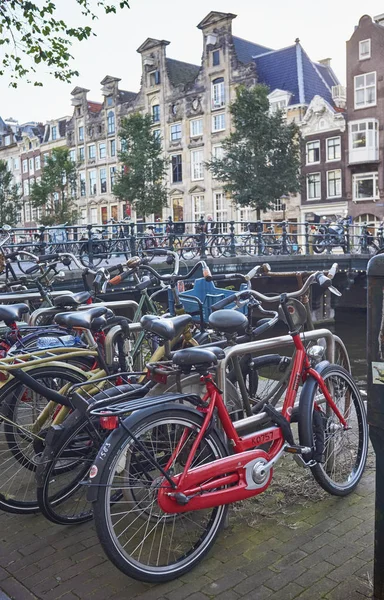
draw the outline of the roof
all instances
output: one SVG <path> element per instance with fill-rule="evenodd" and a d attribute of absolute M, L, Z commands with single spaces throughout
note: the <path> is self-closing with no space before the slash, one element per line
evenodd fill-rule
<path fill-rule="evenodd" d="M 98 102 L 90 101 L 87 102 L 89 112 L 96 113 L 100 112 L 103 107 L 103 104 Z"/>
<path fill-rule="evenodd" d="M 298 41 L 293 46 L 260 54 L 254 58 L 257 67 L 258 81 L 268 86 L 272 91 L 278 88 L 292 93 L 291 104 L 308 104 L 316 94 L 320 96 L 333 105 L 331 87 L 339 83 L 332 70 L 328 67 L 312 62 Z"/>
<path fill-rule="evenodd" d="M 193 81 L 196 77 L 201 67 L 196 65 L 168 58 L 166 60 L 166 66 L 168 74 L 169 79 L 172 85 L 176 86 L 179 85 L 185 85 Z"/>
<path fill-rule="evenodd" d="M 272 49 L 243 39 L 238 37 L 233 36 L 233 42 L 235 47 L 235 51 L 237 55 L 239 61 L 245 64 L 252 62 L 253 58 L 258 55 L 272 50 Z"/>
<path fill-rule="evenodd" d="M 137 93 L 123 90 L 119 90 L 118 95 L 119 101 L 122 103 L 128 102 L 132 102 L 137 96 Z"/>

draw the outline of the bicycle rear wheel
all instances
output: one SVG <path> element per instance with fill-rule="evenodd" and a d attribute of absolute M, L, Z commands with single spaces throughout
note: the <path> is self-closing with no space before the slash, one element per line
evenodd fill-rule
<path fill-rule="evenodd" d="M 35 473 L 39 457 L 44 448 L 44 439 L 56 413 L 57 405 L 46 417 L 40 426 L 36 426 L 36 420 L 48 403 L 47 399 L 34 392 L 18 381 L 13 380 L 1 390 L 0 403 L 0 508 L 8 512 L 24 514 L 39 511 L 36 496 Z M 60 390 L 75 383 L 80 383 L 86 379 L 86 375 L 75 369 L 60 365 L 35 368 L 28 371 L 37 381 L 52 389 Z"/>
<path fill-rule="evenodd" d="M 181 251 L 181 256 L 186 260 L 192 260 L 198 256 L 200 251 L 199 246 L 199 242 L 197 238 L 192 236 L 189 236 L 183 240 Z"/>
<path fill-rule="evenodd" d="M 111 445 L 100 475 L 97 500 L 94 504 L 95 524 L 98 535 L 105 552 L 114 565 L 127 575 L 146 582 L 157 583 L 168 581 L 181 576 L 190 570 L 203 559 L 213 544 L 225 520 L 227 510 L 225 506 L 178 514 L 164 513 L 157 504 L 157 492 L 164 479 L 157 465 L 164 467 L 172 457 L 172 475 L 182 472 L 192 444 L 200 430 L 203 419 L 196 411 L 182 407 L 170 406 L 167 410 L 161 409 L 151 414 L 136 413 L 126 423 L 134 436 L 135 440 L 121 427 L 120 437 L 108 438 Z M 210 427 L 197 448 L 191 469 L 229 455 L 227 450 L 214 428 Z M 139 447 L 137 441 L 143 444 L 154 460 L 153 465 Z M 116 500 L 117 491 L 121 491 L 121 499 Z"/>
<path fill-rule="evenodd" d="M 312 474 L 320 486 L 329 493 L 338 496 L 344 496 L 352 492 L 360 481 L 366 462 L 368 446 L 368 428 L 365 407 L 358 389 L 350 374 L 340 366 L 331 365 L 322 372 L 322 376 L 329 392 L 338 409 L 347 422 L 348 429 L 344 429 L 336 415 L 327 403 L 324 395 L 318 383 L 314 380 L 309 381 L 303 389 L 300 400 L 299 436 L 300 444 L 314 449 L 314 457 L 316 464 L 311 467 Z"/>

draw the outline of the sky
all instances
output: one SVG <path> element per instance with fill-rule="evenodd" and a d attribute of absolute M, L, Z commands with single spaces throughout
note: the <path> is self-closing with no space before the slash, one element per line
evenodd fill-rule
<path fill-rule="evenodd" d="M 7 87 L 7 82 L 0 81 L 0 117 L 5 118 L 13 117 L 21 123 L 28 121 L 44 121 L 72 114 L 70 93 L 76 85 L 89 89 L 88 100 L 101 101 L 101 81 L 107 74 L 121 78 L 120 89 L 139 91 L 141 72 L 141 57 L 136 51 L 147 37 L 167 40 L 171 42 L 167 49 L 167 56 L 200 65 L 202 50 L 202 32 L 195 27 L 211 10 L 234 13 L 238 16 L 233 22 L 233 35 L 273 48 L 280 48 L 291 45 L 299 38 L 303 47 L 313 61 L 332 57 L 332 67 L 343 84 L 345 80 L 345 43 L 351 36 L 355 26 L 364 13 L 374 16 L 384 12 L 382 0 L 368 0 L 366 4 L 358 0 L 323 0 L 319 3 L 312 0 L 275 0 L 268 2 L 253 0 L 187 0 L 130 0 L 131 9 L 125 9 L 116 15 L 105 15 L 100 12 L 100 18 L 92 24 L 97 37 L 72 45 L 73 65 L 81 74 L 69 84 L 57 81 L 43 70 L 38 71 L 44 86 L 40 88 L 22 82 L 16 90 Z M 73 27 L 81 23 L 79 8 L 75 0 L 55 0 L 62 18 Z"/>

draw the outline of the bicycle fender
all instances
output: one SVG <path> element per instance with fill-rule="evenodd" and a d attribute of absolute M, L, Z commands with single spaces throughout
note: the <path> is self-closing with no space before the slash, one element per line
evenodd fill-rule
<path fill-rule="evenodd" d="M 91 468 L 88 482 L 87 501 L 92 502 L 97 501 L 100 487 L 100 481 L 109 455 L 129 434 L 121 425 L 111 433 L 105 441 L 100 449 L 94 462 Z M 164 410 L 164 404 L 157 406 L 144 408 L 134 412 L 123 421 L 124 425 L 129 429 L 133 428 L 136 424 L 148 416 L 153 415 Z M 181 411 L 185 414 L 186 412 L 191 413 L 195 416 L 197 415 L 203 420 L 204 416 L 195 409 L 187 406 L 174 403 L 168 403 L 167 409 L 177 410 Z"/>
<path fill-rule="evenodd" d="M 304 384 L 300 395 L 299 408 L 299 415 L 300 415 L 302 403 L 302 399 L 306 397 L 307 394 L 312 394 L 314 389 L 317 384 L 317 382 L 313 377 L 309 377 Z M 330 365 L 329 361 L 324 360 L 319 363 L 314 369 L 316 371 L 321 374 Z"/>

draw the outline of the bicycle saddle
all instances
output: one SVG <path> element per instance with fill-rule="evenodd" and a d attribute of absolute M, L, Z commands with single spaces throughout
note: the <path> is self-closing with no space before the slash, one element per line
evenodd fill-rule
<path fill-rule="evenodd" d="M 72 294 L 67 294 L 59 296 L 54 299 L 54 306 L 59 307 L 74 307 L 86 303 L 89 298 L 91 298 L 91 294 L 87 291 L 82 291 L 84 292 L 80 292 Z"/>
<path fill-rule="evenodd" d="M 29 312 L 29 307 L 23 303 L 18 304 L 8 305 L 0 305 L 0 321 L 4 321 L 6 325 L 10 325 L 12 323 L 16 321 L 20 321 L 22 319 L 22 315 Z"/>
<path fill-rule="evenodd" d="M 217 364 L 218 360 L 222 360 L 225 356 L 225 352 L 221 348 L 215 347 L 205 348 L 196 347 L 192 348 L 187 348 L 177 351 L 172 358 L 174 364 L 183 367 L 188 367 L 202 365 L 208 366 Z"/>
<path fill-rule="evenodd" d="M 209 316 L 208 321 L 209 326 L 218 331 L 226 333 L 244 333 L 245 328 L 248 324 L 248 320 L 246 316 L 242 313 L 233 310 L 227 309 L 223 309 L 214 312 Z"/>
<path fill-rule="evenodd" d="M 94 307 L 83 311 L 64 313 L 60 313 L 55 315 L 54 319 L 57 324 L 64 327 L 69 328 L 74 328 L 91 329 L 94 320 L 99 318 L 103 316 L 109 316 L 106 314 L 111 312 L 106 307 L 102 306 L 96 306 Z"/>
<path fill-rule="evenodd" d="M 189 315 L 182 315 L 165 319 L 161 317 L 153 315 L 144 315 L 140 320 L 143 329 L 151 332 L 166 340 L 171 340 L 181 334 L 187 325 L 193 321 L 192 317 Z"/>

